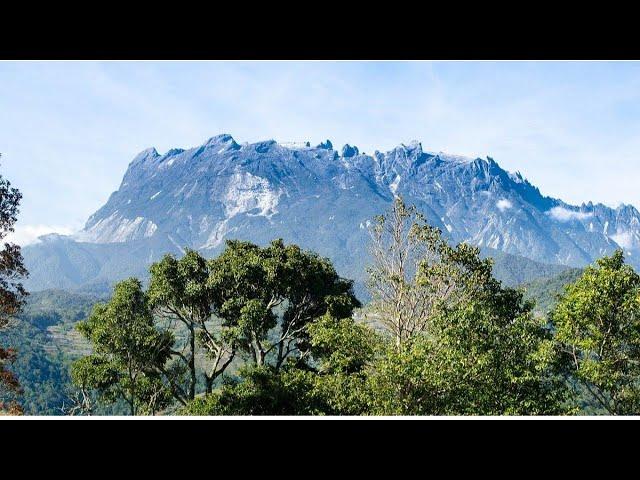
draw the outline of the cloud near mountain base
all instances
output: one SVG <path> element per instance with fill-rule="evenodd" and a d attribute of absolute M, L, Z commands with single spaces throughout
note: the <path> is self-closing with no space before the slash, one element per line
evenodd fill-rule
<path fill-rule="evenodd" d="M 72 234 L 74 230 L 72 228 L 64 226 L 54 226 L 38 224 L 39 225 L 17 225 L 14 232 L 9 234 L 4 240 L 5 242 L 19 244 L 17 245 L 24 246 L 39 242 L 38 237 L 48 234 L 55 233 L 63 235 L 68 235 Z"/>

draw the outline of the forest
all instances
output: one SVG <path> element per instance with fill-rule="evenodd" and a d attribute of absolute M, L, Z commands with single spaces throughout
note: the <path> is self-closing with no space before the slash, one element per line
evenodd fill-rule
<path fill-rule="evenodd" d="M 5 329 L 0 338 L 3 345 L 20 345 L 12 358 L 2 359 L 17 383 L 24 377 L 25 388 L 5 389 L 4 401 L 29 414 L 102 415 L 483 415 L 628 415 L 640 412 L 639 370 L 640 342 L 640 278 L 618 251 L 583 270 L 569 270 L 545 283 L 534 283 L 525 289 L 505 287 L 493 277 L 491 258 L 481 258 L 479 249 L 466 244 L 450 245 L 439 230 L 428 225 L 420 213 L 398 197 L 389 211 L 375 218 L 371 226 L 371 264 L 367 271 L 370 301 L 363 305 L 353 293 L 353 282 L 340 277 L 329 260 L 278 239 L 266 246 L 230 239 L 221 255 L 208 260 L 192 249 L 179 258 L 169 255 L 151 265 L 148 283 L 132 277 L 115 284 L 112 295 L 104 298 L 41 291 L 39 301 L 26 306 L 13 326 Z M 54 331 L 70 344 L 47 352 L 38 338 Z"/>

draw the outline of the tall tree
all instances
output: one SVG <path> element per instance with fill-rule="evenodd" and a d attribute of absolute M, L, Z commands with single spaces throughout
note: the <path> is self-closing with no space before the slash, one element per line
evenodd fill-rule
<path fill-rule="evenodd" d="M 24 303 L 27 294 L 20 280 L 29 274 L 23 264 L 23 260 L 19 246 L 5 241 L 0 253 L 0 329 L 7 327 L 12 316 L 19 312 Z M 19 205 L 22 195 L 19 190 L 11 186 L 10 182 L 0 175 L 0 243 L 9 233 L 13 232 L 19 210 Z M 20 385 L 14 374 L 8 369 L 8 365 L 15 360 L 16 352 L 10 348 L 4 348 L 0 346 L 0 410 L 7 409 L 14 413 L 20 413 L 20 407 L 13 402 L 9 405 L 4 405 L 2 400 L 6 393 L 20 393 Z"/>
<path fill-rule="evenodd" d="M 558 354 L 544 320 L 534 317 L 531 304 L 524 301 L 522 292 L 504 288 L 484 271 L 487 265 L 477 257 L 477 250 L 468 249 L 469 266 L 475 264 L 479 271 L 451 273 L 451 282 L 456 282 L 465 293 L 459 295 L 460 301 L 441 304 L 433 313 L 427 329 L 405 341 L 399 348 L 395 344 L 385 347 L 371 365 L 369 379 L 372 412 L 378 414 L 480 415 L 531 414 L 557 414 L 565 411 L 562 407 L 565 396 L 564 383 L 558 373 Z M 457 266 L 449 264 L 448 256 L 444 256 L 438 270 L 456 272 Z"/>
<path fill-rule="evenodd" d="M 396 199 L 390 212 L 378 218 L 372 230 L 374 263 L 369 282 L 373 299 L 369 313 L 391 336 L 394 343 L 377 356 L 370 372 L 373 411 L 381 413 L 470 414 L 558 413 L 563 396 L 563 388 L 555 370 L 557 355 L 544 322 L 533 317 L 531 304 L 524 302 L 522 292 L 503 287 L 492 277 L 492 260 L 480 258 L 478 249 L 463 243 L 451 247 L 438 229 L 428 225 L 414 207 L 406 207 L 400 197 Z"/>
<path fill-rule="evenodd" d="M 424 329 L 429 316 L 428 307 L 425 303 L 426 296 L 415 280 L 419 262 L 425 257 L 426 237 L 432 231 L 415 207 L 407 207 L 401 197 L 396 197 L 390 211 L 375 217 L 370 227 L 371 243 L 370 248 L 373 264 L 368 270 L 369 277 L 367 284 L 372 300 L 368 309 L 368 315 L 390 332 L 398 347 L 415 331 Z"/>
<path fill-rule="evenodd" d="M 368 316 L 387 330 L 393 337 L 397 346 L 417 335 L 428 331 L 433 318 L 445 305 L 450 307 L 469 299 L 473 291 L 487 283 L 491 277 L 491 266 L 488 260 L 480 260 L 473 249 L 464 243 L 452 248 L 443 237 L 440 230 L 428 224 L 421 213 L 413 206 L 406 206 L 401 197 L 396 197 L 390 211 L 375 218 L 370 230 L 372 240 L 370 248 L 374 264 L 369 269 L 368 287 L 373 299 L 367 310 Z"/>
<path fill-rule="evenodd" d="M 212 295 L 212 315 L 219 320 L 228 341 L 232 341 L 246 362 L 239 370 L 240 381 L 226 381 L 219 390 L 189 403 L 185 411 L 191 414 L 308 414 L 325 412 L 327 395 L 319 396 L 315 384 L 312 363 L 312 326 L 321 322 L 323 318 L 348 318 L 360 304 L 354 295 L 352 282 L 341 278 L 329 261 L 294 245 L 286 245 L 279 239 L 264 247 L 242 241 L 228 241 L 223 253 L 209 262 L 209 285 Z M 339 407 L 334 405 L 331 411 L 337 411 Z M 343 399 L 340 403 L 343 407 L 347 401 Z"/>
<path fill-rule="evenodd" d="M 252 362 L 259 366 L 269 363 L 278 371 L 289 358 L 300 361 L 309 355 L 309 339 L 306 326 L 328 313 L 339 318 L 348 317 L 360 304 L 353 292 L 353 282 L 342 278 L 338 275 L 330 261 L 295 245 L 286 245 L 279 239 L 264 248 L 244 241 L 228 241 L 225 251 L 210 263 L 211 272 L 209 284 L 213 292 L 213 306 L 215 315 L 222 319 L 224 323 L 234 329 L 238 347 L 248 354 Z"/>
<path fill-rule="evenodd" d="M 566 356 L 566 366 L 575 379 L 585 388 L 596 403 L 606 412 L 613 415 L 640 414 L 640 276 L 625 261 L 622 250 L 618 250 L 612 256 L 600 258 L 594 266 L 588 267 L 576 282 L 568 286 L 550 316 L 556 331 L 556 338 Z"/>
<path fill-rule="evenodd" d="M 239 378 L 223 383 L 222 387 L 211 394 L 197 398 L 181 411 L 188 415 L 358 415 L 369 413 L 365 366 L 372 360 L 378 339 L 377 334 L 368 326 L 356 323 L 352 318 L 336 319 L 328 314 L 307 325 L 312 361 L 306 362 L 288 363 L 277 370 L 273 365 L 257 365 L 251 362 L 240 369 Z"/>
<path fill-rule="evenodd" d="M 160 261 L 152 265 L 150 269 L 151 276 L 148 291 L 149 300 L 154 312 L 163 318 L 178 322 L 187 332 L 186 348 L 181 351 L 174 349 L 172 353 L 187 371 L 189 379 L 185 390 L 182 394 L 179 389 L 175 391 L 176 398 L 183 403 L 196 397 L 197 377 L 199 367 L 204 371 L 206 392 L 211 392 L 213 383 L 226 369 L 234 359 L 236 352 L 236 344 L 233 330 L 228 328 L 228 323 L 221 323 L 219 318 L 212 317 L 213 311 L 214 291 L 210 284 L 211 271 L 210 263 L 194 250 L 187 250 L 182 258 L 178 259 L 168 254 Z M 209 361 L 204 365 L 197 365 L 197 354 L 200 347 L 204 348 Z"/>
<path fill-rule="evenodd" d="M 131 415 L 153 414 L 168 404 L 170 396 L 169 387 L 164 384 L 162 375 L 165 371 L 165 366 L 171 354 L 171 347 L 174 341 L 172 333 L 159 331 L 155 326 L 147 298 L 139 280 L 133 278 L 119 282 L 115 287 L 113 295 L 109 302 L 96 305 L 90 317 L 85 321 L 79 323 L 77 329 L 92 342 L 94 353 L 76 361 L 72 366 L 72 379 L 83 391 L 96 390 L 105 402 L 113 403 L 121 399 L 127 403 Z"/>

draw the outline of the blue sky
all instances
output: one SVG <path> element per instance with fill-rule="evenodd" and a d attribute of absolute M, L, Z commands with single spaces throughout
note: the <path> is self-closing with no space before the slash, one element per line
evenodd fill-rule
<path fill-rule="evenodd" d="M 491 156 L 507 170 L 518 170 L 545 193 L 575 204 L 591 200 L 614 206 L 623 201 L 640 207 L 640 62 L 134 62 L 0 62 L 0 172 L 25 194 L 14 240 L 24 244 L 49 231 L 68 233 L 80 229 L 86 220 L 117 189 L 129 162 L 140 151 L 153 145 L 162 153 L 173 147 L 194 147 L 217 133 L 230 133 L 239 143 L 263 140 L 319 142 L 329 138 L 337 148 L 348 142 L 369 153 L 386 150 L 415 139 L 421 141 L 425 150 L 484 157 Z"/>

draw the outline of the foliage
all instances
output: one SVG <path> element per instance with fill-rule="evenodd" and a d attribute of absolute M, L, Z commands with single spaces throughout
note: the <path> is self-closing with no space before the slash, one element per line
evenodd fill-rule
<path fill-rule="evenodd" d="M 68 372 L 68 361 L 58 352 L 50 353 L 45 350 L 48 340 L 47 333 L 24 321 L 17 321 L 15 326 L 0 333 L 0 343 L 14 345 L 19 353 L 10 368 L 20 382 L 22 390 L 21 394 L 8 396 L 8 401 L 19 402 L 24 410 L 25 415 L 62 415 L 64 405 L 68 403 L 67 394 L 69 389 L 70 379 Z"/>
<path fill-rule="evenodd" d="M 6 328 L 12 315 L 17 314 L 23 306 L 27 293 L 20 281 L 29 274 L 24 266 L 21 251 L 18 245 L 5 242 L 0 251 L 0 329 Z M 21 413 L 21 408 L 15 401 L 8 403 L 2 400 L 7 396 L 22 392 L 16 375 L 7 367 L 15 361 L 17 352 L 14 348 L 4 348 L 0 345 L 0 411 L 6 410 L 12 413 Z M 19 210 L 19 205 L 22 195 L 19 190 L 11 186 L 10 182 L 0 175 L 0 243 L 9 233 L 13 232 Z"/>
<path fill-rule="evenodd" d="M 188 372 L 188 386 L 183 388 L 176 384 L 172 390 L 173 394 L 180 403 L 195 399 L 197 384 L 197 368 L 196 361 L 197 349 L 196 340 L 199 339 L 207 354 L 212 360 L 212 365 L 204 372 L 207 391 L 211 391 L 213 381 L 224 372 L 233 359 L 235 352 L 234 342 L 226 342 L 225 330 L 213 331 L 207 323 L 211 318 L 212 312 L 213 292 L 209 285 L 210 271 L 209 263 L 199 254 L 192 250 L 187 250 L 184 256 L 178 259 L 170 255 L 164 256 L 162 260 L 150 266 L 151 277 L 148 290 L 150 305 L 156 313 L 164 317 L 181 323 L 187 331 L 187 354 L 176 351 L 171 352 L 182 363 L 181 368 Z"/>
<path fill-rule="evenodd" d="M 350 318 L 337 319 L 328 315 L 308 327 L 312 354 L 315 366 L 314 385 L 314 396 L 322 400 L 323 413 L 333 415 L 360 415 L 370 413 L 370 405 L 371 393 L 369 389 L 368 379 L 371 373 L 370 366 L 384 344 L 383 339 L 375 330 Z"/>
<path fill-rule="evenodd" d="M 301 359 L 308 354 L 309 347 L 306 326 L 327 313 L 340 317 L 348 316 L 360 304 L 353 294 L 353 282 L 340 278 L 330 261 L 310 252 L 304 251 L 295 245 L 285 245 L 281 240 L 277 240 L 263 248 L 249 242 L 228 241 L 226 250 L 211 262 L 211 275 L 208 282 L 214 293 L 213 302 L 214 313 L 232 330 L 235 342 L 258 367 L 270 362 L 277 371 L 291 355 Z"/>
<path fill-rule="evenodd" d="M 426 224 L 413 207 L 406 207 L 399 196 L 389 213 L 378 217 L 373 233 L 375 266 L 371 269 L 372 314 L 391 335 L 394 346 L 387 346 L 374 363 L 370 377 L 373 412 L 389 414 L 490 414 L 557 413 L 564 398 L 564 391 L 556 370 L 556 353 L 544 321 L 536 320 L 532 314 L 532 304 L 524 301 L 522 292 L 504 287 L 492 276 L 491 259 L 480 259 L 480 250 L 463 243 L 451 247 L 438 230 Z"/>
<path fill-rule="evenodd" d="M 120 399 L 124 399 L 129 407 L 130 414 L 153 414 L 168 404 L 170 394 L 160 375 L 170 355 L 173 337 L 169 332 L 160 332 L 155 327 L 147 299 L 140 282 L 136 279 L 130 279 L 117 283 L 113 296 L 108 303 L 96 305 L 89 319 L 78 324 L 78 330 L 90 340 L 94 347 L 94 353 L 74 361 L 71 372 L 73 381 L 84 393 L 95 389 L 106 403 L 113 403 Z"/>
<path fill-rule="evenodd" d="M 501 317 L 493 314 L 479 305 L 450 313 L 448 317 L 435 320 L 437 326 L 432 336 L 420 335 L 398 348 L 389 344 L 372 366 L 370 380 L 372 410 L 374 414 L 431 415 L 505 415 L 554 414 L 563 412 L 564 388 L 560 377 L 554 374 L 555 352 L 543 324 L 526 313 Z"/>
<path fill-rule="evenodd" d="M 573 377 L 584 386 L 599 406 L 611 414 L 640 414 L 640 276 L 625 262 L 623 252 L 618 250 L 611 256 L 598 260 L 595 266 L 588 267 L 577 281 L 569 286 L 552 313 L 551 319 L 556 330 L 556 339 L 565 355 L 566 367 Z"/>
<path fill-rule="evenodd" d="M 4 243 L 0 252 L 0 328 L 5 327 L 10 317 L 20 311 L 27 294 L 20 281 L 29 274 L 24 266 L 19 245 Z M 22 195 L 17 188 L 11 187 L 11 183 L 0 175 L 0 242 L 10 233 L 13 232 L 19 210 L 19 205 Z"/>
<path fill-rule="evenodd" d="M 313 396 L 312 375 L 308 372 L 303 370 L 286 368 L 276 371 L 273 366 L 249 364 L 240 370 L 238 379 L 228 380 L 218 391 L 196 399 L 181 412 L 188 415 L 306 415 L 318 413 L 314 407 L 317 401 Z"/>

